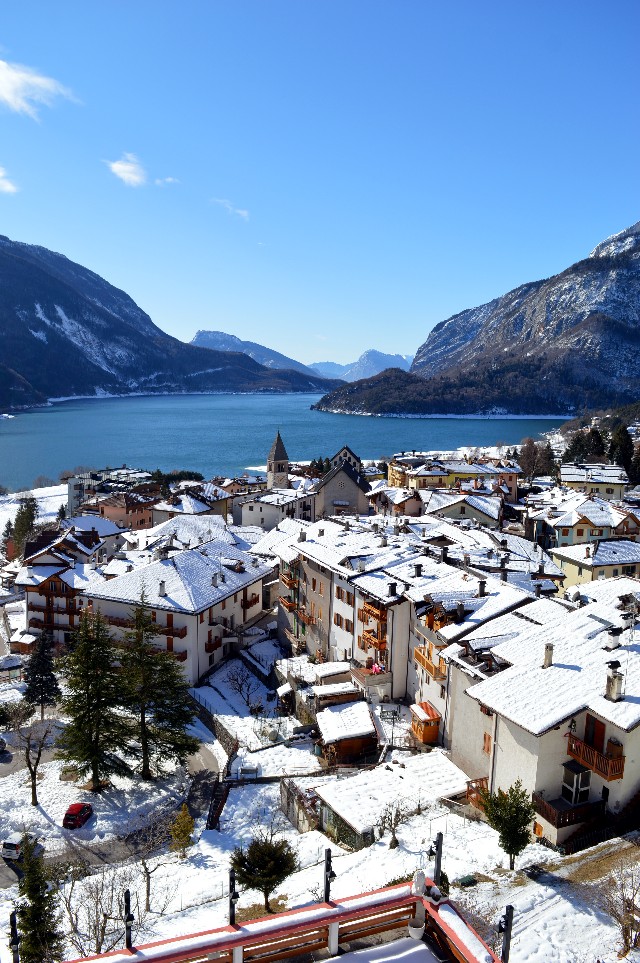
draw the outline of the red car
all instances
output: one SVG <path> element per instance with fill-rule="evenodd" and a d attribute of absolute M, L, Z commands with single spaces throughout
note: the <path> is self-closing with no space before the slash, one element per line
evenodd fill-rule
<path fill-rule="evenodd" d="M 87 803 L 76 803 L 69 806 L 63 818 L 63 827 L 71 829 L 78 828 L 84 825 L 90 819 L 93 814 L 93 809 L 91 805 Z"/>

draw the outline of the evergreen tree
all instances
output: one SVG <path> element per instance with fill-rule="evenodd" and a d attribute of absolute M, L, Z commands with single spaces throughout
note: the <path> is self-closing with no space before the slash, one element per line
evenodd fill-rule
<path fill-rule="evenodd" d="M 20 903 L 17 910 L 17 924 L 20 937 L 19 952 L 21 963 L 56 963 L 64 957 L 64 941 L 56 908 L 56 890 L 49 887 L 42 856 L 37 854 L 35 842 L 24 836 L 22 843 L 23 858 L 22 865 L 23 875 L 19 882 Z"/>
<path fill-rule="evenodd" d="M 57 514 L 57 518 L 58 522 L 64 521 L 67 517 L 67 510 L 65 504 L 61 503 L 58 510 Z"/>
<path fill-rule="evenodd" d="M 24 673 L 24 679 L 26 686 L 23 696 L 24 701 L 35 708 L 40 706 L 40 717 L 43 721 L 45 706 L 55 705 L 61 697 L 61 693 L 57 679 L 53 669 L 52 642 L 48 634 L 43 632 L 37 642 L 33 652 L 28 661 Z"/>
<path fill-rule="evenodd" d="M 606 456 L 606 449 L 604 440 L 601 433 L 597 427 L 591 427 L 584 438 L 585 452 L 585 456 L 588 460 L 592 461 L 603 460 Z"/>
<path fill-rule="evenodd" d="M 631 465 L 634 455 L 634 448 L 632 439 L 625 425 L 620 425 L 612 432 L 609 450 L 609 458 L 611 462 L 620 466 L 628 473 L 631 469 Z"/>
<path fill-rule="evenodd" d="M 130 768 L 115 752 L 131 750 L 129 725 L 118 710 L 121 699 L 122 678 L 118 669 L 113 641 L 100 614 L 85 610 L 82 614 L 78 631 L 71 651 L 63 659 L 63 670 L 67 687 L 67 694 L 62 703 L 63 710 L 70 720 L 58 741 L 59 757 L 76 765 L 80 776 L 91 775 L 91 791 L 100 791 L 104 779 L 112 774 L 129 774 Z"/>
<path fill-rule="evenodd" d="M 640 444 L 634 448 L 634 455 L 631 463 L 629 472 L 628 472 L 631 484 L 636 485 L 640 484 Z"/>
<path fill-rule="evenodd" d="M 192 842 L 192 836 L 195 824 L 193 817 L 190 814 L 186 803 L 184 803 L 169 828 L 169 832 L 172 839 L 171 848 L 179 853 L 180 858 L 184 859 L 186 855 L 186 851 Z"/>
<path fill-rule="evenodd" d="M 157 649 L 152 642 L 158 633 L 143 596 L 133 615 L 135 627 L 125 635 L 126 651 L 126 671 L 121 678 L 123 707 L 132 718 L 130 733 L 141 762 L 142 778 L 148 780 L 153 778 L 152 765 L 159 772 L 164 761 L 175 760 L 184 764 L 187 756 L 197 750 L 200 741 L 186 732 L 193 721 L 193 713 L 190 707 L 187 682 L 179 664 L 171 653 Z"/>
<path fill-rule="evenodd" d="M 505 792 L 499 788 L 496 794 L 490 794 L 487 790 L 481 791 L 485 815 L 490 826 L 499 832 L 499 845 L 509 855 L 510 869 L 514 869 L 515 859 L 524 849 L 530 841 L 530 824 L 535 814 L 530 795 L 523 787 L 519 779 Z"/>
<path fill-rule="evenodd" d="M 13 535 L 16 555 L 20 555 L 23 553 L 25 544 L 33 530 L 38 513 L 38 507 L 36 499 L 33 495 L 29 495 L 21 500 L 15 519 Z"/>
<path fill-rule="evenodd" d="M 261 835 L 253 838 L 246 849 L 239 847 L 233 850 L 230 863 L 235 871 L 238 883 L 243 887 L 260 890 L 263 894 L 265 911 L 272 912 L 269 902 L 270 894 L 299 868 L 296 853 L 286 839 L 274 839 L 267 835 Z"/>

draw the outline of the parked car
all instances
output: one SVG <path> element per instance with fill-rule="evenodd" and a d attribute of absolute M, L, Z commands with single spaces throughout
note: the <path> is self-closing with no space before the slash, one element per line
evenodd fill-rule
<path fill-rule="evenodd" d="M 22 844 L 25 836 L 36 845 L 36 850 L 43 849 L 37 841 L 37 836 L 32 833 L 16 833 L 9 834 L 2 843 L 0 852 L 4 859 L 18 861 L 23 857 Z"/>
<path fill-rule="evenodd" d="M 85 803 L 76 803 L 69 806 L 63 818 L 63 828 L 73 829 L 81 827 L 90 819 L 93 814 L 93 809 L 91 804 Z"/>
<path fill-rule="evenodd" d="M 0 754 L 5 753 L 7 750 L 7 745 L 6 740 L 2 737 L 0 735 Z"/>

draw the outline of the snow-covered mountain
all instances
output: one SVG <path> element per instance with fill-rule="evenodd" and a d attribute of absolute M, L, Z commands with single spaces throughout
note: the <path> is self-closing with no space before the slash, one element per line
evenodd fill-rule
<path fill-rule="evenodd" d="M 389 368 L 398 368 L 405 371 L 410 369 L 412 355 L 390 354 L 383 353 L 370 348 L 362 354 L 355 362 L 344 365 L 331 362 L 323 362 L 313 363 L 310 367 L 323 376 L 330 378 L 339 378 L 348 382 L 353 382 L 365 378 L 372 377 Z"/>
<path fill-rule="evenodd" d="M 268 368 L 283 369 L 289 369 L 299 371 L 310 377 L 316 377 L 319 372 L 276 351 L 255 342 L 242 340 L 236 336 L 219 331 L 199 330 L 190 343 L 196 346 L 222 351 L 228 351 L 243 352 L 260 364 Z M 331 375 L 323 375 L 320 371 L 322 377 L 335 377 Z"/>
<path fill-rule="evenodd" d="M 296 371 L 274 371 L 261 365 L 242 352 L 215 352 L 185 344 L 161 331 L 128 295 L 89 270 L 46 248 L 16 242 L 0 235 L 0 408 L 37 404 L 53 397 L 110 394 L 227 391 L 325 391 L 328 383 L 314 373 L 308 376 Z"/>
<path fill-rule="evenodd" d="M 600 243 L 588 257 L 549 279 L 527 283 L 484 305 L 464 311 L 436 325 L 417 352 L 409 376 L 362 382 L 347 395 L 341 388 L 319 403 L 322 408 L 379 412 L 475 412 L 497 410 L 514 413 L 562 413 L 589 407 L 603 407 L 637 400 L 640 396 L 640 222 Z"/>

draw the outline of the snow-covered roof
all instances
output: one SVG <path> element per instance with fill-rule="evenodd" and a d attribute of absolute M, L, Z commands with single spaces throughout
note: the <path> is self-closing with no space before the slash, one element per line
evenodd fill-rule
<path fill-rule="evenodd" d="M 621 539 L 614 539 L 557 548 L 549 550 L 554 558 L 565 559 L 587 567 L 594 567 L 612 565 L 630 565 L 640 563 L 640 543 Z"/>
<path fill-rule="evenodd" d="M 333 696 L 353 693 L 359 695 L 361 690 L 351 682 L 341 682 L 323 685 L 313 685 L 312 692 L 315 697 L 319 696 L 324 698 Z"/>
<path fill-rule="evenodd" d="M 87 531 L 95 530 L 101 539 L 110 536 L 122 534 L 122 529 L 112 521 L 104 517 L 97 514 L 86 514 L 82 515 L 76 515 L 66 519 L 61 523 L 63 528 L 66 530 L 73 528 L 78 531 L 89 532 Z"/>
<path fill-rule="evenodd" d="M 586 605 L 566 612 L 543 626 L 533 625 L 493 649 L 494 655 L 512 664 L 509 668 L 467 690 L 468 695 L 537 736 L 586 708 L 625 731 L 640 725 L 640 644 L 631 637 L 628 620 L 623 619 L 623 598 L 640 598 L 638 581 L 630 578 L 615 578 L 592 583 L 585 587 L 592 599 Z M 607 662 L 619 660 L 624 677 L 624 698 L 616 703 L 605 698 Z M 625 629 L 620 637 L 621 645 L 612 651 L 609 631 L 612 627 Z M 546 643 L 553 644 L 553 665 L 542 668 Z"/>
<path fill-rule="evenodd" d="M 272 567 L 224 542 L 213 541 L 194 549 L 178 553 L 166 560 L 160 560 L 109 580 L 98 586 L 90 586 L 85 594 L 96 601 L 105 600 L 137 604 L 144 592 L 147 604 L 154 608 L 192 613 L 198 612 L 213 605 L 271 573 Z M 223 563 L 222 558 L 242 567 L 240 572 Z M 163 584 L 164 594 L 159 593 Z"/>
<path fill-rule="evenodd" d="M 351 667 L 349 662 L 345 661 L 332 661 L 330 662 L 319 663 L 314 666 L 315 672 L 315 679 L 319 682 L 323 679 L 329 678 L 332 676 L 349 672 Z"/>
<path fill-rule="evenodd" d="M 406 757 L 402 764 L 386 764 L 348 778 L 317 786 L 315 793 L 357 832 L 361 833 L 376 826 L 386 806 L 399 804 L 414 809 L 442 798 L 465 792 L 468 777 L 463 771 L 453 764 L 442 750 L 435 748 L 432 752 Z"/>
<path fill-rule="evenodd" d="M 325 745 L 347 739 L 376 735 L 377 730 L 366 702 L 360 701 L 337 706 L 328 707 L 317 714 L 317 723 L 321 738 Z"/>

